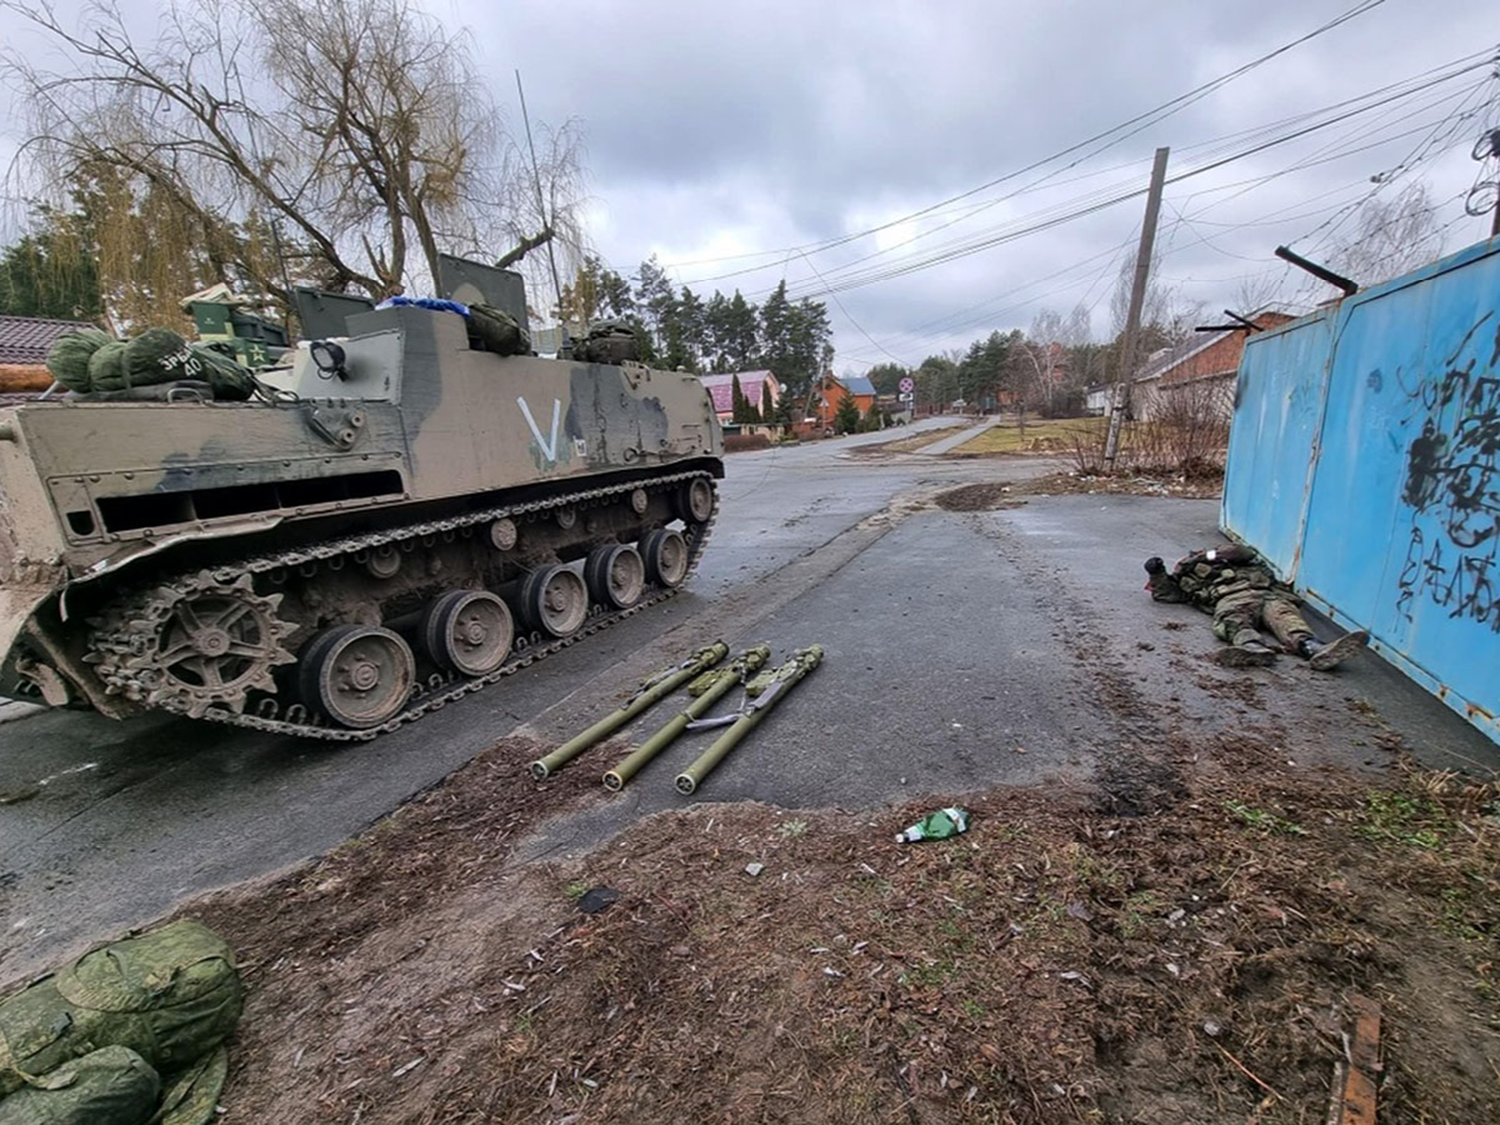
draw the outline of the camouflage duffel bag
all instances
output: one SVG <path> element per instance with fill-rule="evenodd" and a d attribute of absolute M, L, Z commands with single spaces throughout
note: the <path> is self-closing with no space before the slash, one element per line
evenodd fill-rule
<path fill-rule="evenodd" d="M 627 361 L 640 361 L 641 343 L 635 331 L 627 324 L 617 321 L 607 321 L 593 326 L 583 340 L 574 344 L 572 354 L 573 358 L 585 362 L 618 365 Z"/>
<path fill-rule="evenodd" d="M 117 384 L 112 377 L 93 381 L 92 391 L 103 392 L 152 386 L 184 381 L 205 381 L 210 385 L 215 401 L 241 401 L 250 398 L 254 388 L 253 376 L 231 357 L 205 344 L 189 341 L 170 329 L 153 326 L 126 343 L 119 376 L 124 380 Z"/>
<path fill-rule="evenodd" d="M 128 342 L 123 363 L 126 387 L 146 386 L 200 377 L 193 362 L 194 354 L 185 338 L 170 329 L 152 326 Z M 120 389 L 95 385 L 95 390 Z"/>
<path fill-rule="evenodd" d="M 58 1067 L 104 1046 L 127 1046 L 170 1081 L 220 1047 L 232 1033 L 242 1007 L 243 990 L 228 946 L 207 928 L 192 920 L 180 920 L 88 952 L 71 964 L 0 1003 L 0 1097 L 36 1083 Z"/>
<path fill-rule="evenodd" d="M 503 310 L 482 304 L 471 304 L 469 308 L 468 324 L 472 336 L 476 338 L 485 350 L 504 356 L 525 354 L 529 353 L 531 348 L 529 336 L 515 318 Z"/>
<path fill-rule="evenodd" d="M 232 358 L 208 344 L 194 343 L 189 345 L 198 370 L 197 374 L 190 377 L 204 380 L 209 383 L 215 401 L 243 401 L 251 398 L 257 384 L 251 372 Z"/>
<path fill-rule="evenodd" d="M 90 358 L 105 345 L 115 341 L 109 334 L 97 329 L 86 329 L 61 335 L 50 347 L 46 359 L 47 370 L 53 379 L 71 391 L 86 393 L 91 387 L 89 370 Z"/>
<path fill-rule="evenodd" d="M 89 383 L 84 393 L 103 390 L 118 390 L 127 385 L 124 369 L 124 357 L 127 345 L 124 341 L 110 341 L 97 349 L 91 356 L 88 363 Z"/>

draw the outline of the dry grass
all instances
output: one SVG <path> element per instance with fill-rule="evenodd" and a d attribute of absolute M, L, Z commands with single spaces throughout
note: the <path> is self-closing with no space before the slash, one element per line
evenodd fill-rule
<path fill-rule="evenodd" d="M 964 425 L 952 425 L 930 430 L 893 441 L 853 447 L 850 452 L 857 456 L 883 455 L 893 453 L 909 453 L 919 450 L 953 435 L 968 427 Z"/>
<path fill-rule="evenodd" d="M 1165 496 L 1189 499 L 1216 499 L 1222 494 L 1223 476 L 1205 472 L 1188 476 L 1177 474 L 1148 475 L 1124 472 L 1112 475 L 1082 473 L 1071 471 L 1056 473 L 1018 483 L 1012 487 L 1014 495 L 1115 494 L 1150 496 Z"/>
<path fill-rule="evenodd" d="M 224 1104 L 226 1122 L 1089 1122 L 1320 1122 L 1352 992 L 1375 997 L 1386 1014 L 1381 1122 L 1469 1123 L 1500 1118 L 1500 1027 L 1493 970 L 1500 952 L 1500 836 L 1492 788 L 1411 770 L 1374 786 L 1342 774 L 1289 770 L 1279 749 L 1242 735 L 1210 744 L 1113 747 L 1100 792 L 1000 789 L 965 802 L 976 813 L 971 833 L 949 842 L 901 847 L 890 838 L 928 804 L 860 813 L 703 804 L 645 819 L 579 865 L 505 869 L 504 854 L 538 811 L 591 799 L 579 768 L 537 788 L 523 774 L 536 746 L 505 744 L 331 858 L 273 884 L 202 904 L 193 912 L 224 931 L 249 963 L 250 999 Z M 591 884 L 617 888 L 621 899 L 600 915 L 581 915 L 573 900 Z"/>
<path fill-rule="evenodd" d="M 1001 422 L 952 451 L 950 457 L 978 457 L 1021 454 L 1069 454 L 1078 440 L 1092 442 L 1100 438 L 1108 426 L 1104 418 L 1029 420 L 1022 431 L 1013 420 Z"/>

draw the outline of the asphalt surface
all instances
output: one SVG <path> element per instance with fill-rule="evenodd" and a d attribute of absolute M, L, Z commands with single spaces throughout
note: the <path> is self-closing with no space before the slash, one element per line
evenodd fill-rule
<path fill-rule="evenodd" d="M 52 712 L 0 726 L 0 791 L 37 793 L 0 809 L 0 982 L 34 971 L 70 949 L 147 920 L 193 892 L 274 871 L 329 849 L 512 732 L 561 741 L 609 709 L 645 674 L 720 636 L 735 646 L 766 640 L 779 658 L 813 641 L 826 647 L 826 660 L 708 780 L 699 801 L 762 800 L 789 807 L 865 807 L 917 795 L 950 800 L 981 786 L 1057 781 L 1110 790 L 1112 756 L 1120 745 L 1249 730 L 1278 742 L 1298 764 L 1389 762 L 1376 736 L 1389 726 L 1435 766 L 1500 766 L 1497 748 L 1377 658 L 1366 656 L 1333 677 L 1317 677 L 1297 661 L 1234 676 L 1214 668 L 1207 619 L 1187 608 L 1153 605 L 1141 590 L 1141 558 L 1174 555 L 1216 539 L 1214 502 L 1113 496 L 1040 497 L 1008 510 L 952 514 L 924 502 L 945 487 L 974 480 L 1014 480 L 1058 468 L 1040 459 L 945 461 L 911 455 L 851 453 L 885 434 L 730 456 L 716 530 L 690 591 L 399 732 L 359 746 L 327 748 L 163 717 L 118 724 L 85 714 Z M 519 850 L 522 859 L 587 851 L 634 817 L 683 803 L 671 780 L 712 738 L 701 734 L 672 748 L 617 796 L 543 825 Z M 614 755 L 597 747 L 569 767 L 602 774 Z M 635 734 L 653 729 L 669 716 L 662 709 L 641 721 Z"/>
<path fill-rule="evenodd" d="M 195 891 L 262 874 L 327 850 L 564 699 L 564 722 L 572 721 L 664 662 L 652 642 L 735 591 L 811 556 L 924 477 L 941 479 L 947 467 L 851 458 L 850 450 L 952 422 L 939 419 L 884 433 L 728 457 L 718 524 L 694 582 L 681 597 L 611 628 L 400 732 L 355 747 L 327 747 L 164 716 L 119 723 L 86 713 L 50 711 L 0 725 L 0 801 L 35 794 L 0 807 L 0 981 L 30 971 L 65 949 L 148 919 Z M 799 581 L 819 581 L 815 565 Z M 755 614 L 762 603 L 754 599 L 743 608 Z"/>

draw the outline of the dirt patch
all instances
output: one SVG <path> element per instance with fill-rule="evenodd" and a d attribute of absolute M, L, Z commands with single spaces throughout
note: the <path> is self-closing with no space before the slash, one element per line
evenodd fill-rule
<path fill-rule="evenodd" d="M 1216 698 L 1237 702 L 1257 710 L 1264 710 L 1265 702 L 1260 683 L 1251 675 L 1240 673 L 1227 676 L 1204 674 L 1195 677 L 1196 685 L 1203 691 Z M 1205 661 L 1212 662 L 1214 656 L 1204 657 Z"/>
<path fill-rule="evenodd" d="M 938 506 L 948 511 L 975 511 L 1014 508 L 1022 506 L 1026 501 L 1015 497 L 1016 487 L 1007 482 L 995 482 L 964 485 L 940 493 L 933 500 Z"/>
<path fill-rule="evenodd" d="M 1200 499 L 1216 499 L 1222 494 L 1223 476 L 1194 477 L 1114 476 L 1083 475 L 1071 472 L 1060 472 L 1017 484 L 1014 490 L 1019 494 L 1046 495 L 1071 494 L 1119 494 Z"/>
<path fill-rule="evenodd" d="M 735 434 L 725 435 L 723 441 L 725 453 L 770 449 L 773 443 L 768 435 L 761 433 L 755 434 Z"/>
<path fill-rule="evenodd" d="M 1489 790 L 1448 778 L 1404 772 L 1373 788 L 1339 773 L 1288 770 L 1272 746 L 1245 737 L 1176 748 L 1205 762 L 1189 784 L 1173 773 L 1171 798 L 1110 815 L 1080 791 L 999 789 L 971 800 L 974 828 L 953 842 L 899 847 L 891 837 L 930 803 L 864 813 L 704 804 L 647 818 L 576 867 L 505 868 L 502 855 L 539 796 L 519 772 L 534 748 L 514 744 L 453 780 L 330 858 L 276 884 L 208 901 L 193 911 L 234 939 L 249 964 L 250 999 L 223 1102 L 226 1121 L 373 1122 L 1121 1121 L 1296 1122 L 1320 1120 L 1354 992 L 1376 999 L 1385 1015 L 1381 1122 L 1475 1122 L 1500 1116 L 1492 1060 L 1500 1060 L 1493 986 L 1500 920 L 1500 835 Z M 573 898 L 599 884 L 621 896 L 601 914 L 584 915 Z M 564 772 L 544 804 L 569 799 Z"/>

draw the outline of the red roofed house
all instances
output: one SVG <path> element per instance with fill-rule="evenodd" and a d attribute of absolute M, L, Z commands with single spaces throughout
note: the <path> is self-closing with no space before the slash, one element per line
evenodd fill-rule
<path fill-rule="evenodd" d="M 47 390 L 53 382 L 44 365 L 48 350 L 58 337 L 69 332 L 95 327 L 87 322 L 0 314 L 0 393 L 34 393 Z"/>
<path fill-rule="evenodd" d="M 715 410 L 721 423 L 733 422 L 733 383 L 737 377 L 741 390 L 751 404 L 759 410 L 763 418 L 774 412 L 781 396 L 781 388 L 774 374 L 767 370 L 745 372 L 701 375 L 700 378 L 712 397 Z"/>
<path fill-rule="evenodd" d="M 876 399 L 876 389 L 866 376 L 846 376 L 841 378 L 830 373 L 823 378 L 818 385 L 818 393 L 814 399 L 814 406 L 819 423 L 825 427 L 832 427 L 839 407 L 845 398 L 852 398 L 862 418 L 868 413 Z"/>

